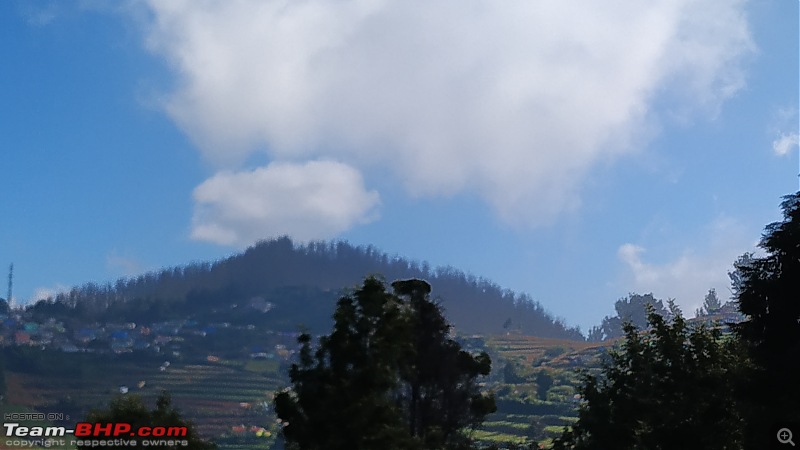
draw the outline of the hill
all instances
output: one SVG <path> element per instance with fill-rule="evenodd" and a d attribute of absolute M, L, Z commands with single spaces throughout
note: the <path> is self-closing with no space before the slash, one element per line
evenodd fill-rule
<path fill-rule="evenodd" d="M 512 330 L 533 336 L 583 340 L 580 331 L 555 318 L 529 296 L 504 289 L 494 283 L 450 267 L 432 269 L 428 264 L 388 255 L 370 246 L 358 247 L 345 242 L 316 242 L 301 246 L 284 237 L 258 243 L 242 253 L 214 262 L 195 263 L 145 274 L 106 285 L 87 284 L 32 306 L 31 312 L 40 316 L 101 322 L 154 322 L 189 318 L 202 322 L 228 322 L 236 324 L 255 324 L 276 330 L 295 331 L 302 326 L 314 333 L 329 331 L 335 302 L 346 287 L 358 285 L 367 274 L 380 274 L 388 280 L 411 278 L 427 279 L 432 285 L 450 321 L 460 333 L 492 334 Z"/>

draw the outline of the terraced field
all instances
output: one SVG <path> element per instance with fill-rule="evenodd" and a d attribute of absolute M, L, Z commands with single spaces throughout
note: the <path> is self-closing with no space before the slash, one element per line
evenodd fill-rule
<path fill-rule="evenodd" d="M 543 338 L 513 334 L 492 337 L 487 340 L 487 345 L 492 349 L 497 352 L 505 359 L 523 361 L 529 364 L 540 363 L 559 364 L 568 361 L 570 357 L 583 354 L 587 351 L 595 350 L 608 347 L 608 343 L 597 343 Z"/>
<path fill-rule="evenodd" d="M 612 343 L 595 343 L 550 339 L 510 334 L 488 338 L 486 344 L 496 362 L 496 372 L 503 372 L 507 364 L 513 364 L 513 380 L 498 373 L 491 385 L 496 395 L 498 411 L 487 419 L 482 429 L 475 433 L 475 437 L 488 442 L 525 444 L 533 441 L 547 444 L 562 433 L 564 427 L 574 423 L 581 398 L 576 394 L 582 378 L 577 370 L 599 371 L 601 357 Z M 544 392 L 540 392 L 536 379 L 541 374 L 549 379 L 551 384 Z"/>
<path fill-rule="evenodd" d="M 74 422 L 84 417 L 93 408 L 105 408 L 112 398 L 127 387 L 128 395 L 139 395 L 151 406 L 164 389 L 171 394 L 174 404 L 185 417 L 193 421 L 202 435 L 213 439 L 222 450 L 242 450 L 270 448 L 279 430 L 270 405 L 274 391 L 284 387 L 285 371 L 276 360 L 173 361 L 169 364 L 162 360 L 136 358 L 120 355 L 110 362 L 92 354 L 76 354 L 68 360 L 76 367 L 59 367 L 42 374 L 7 372 L 8 393 L 5 404 L 25 405 L 40 412 L 65 413 Z M 473 438 L 507 448 L 535 441 L 544 443 L 561 434 L 562 429 L 574 421 L 580 400 L 575 395 L 580 379 L 575 369 L 595 370 L 608 345 L 511 335 L 488 338 L 484 345 L 492 355 L 495 370 L 486 386 L 496 393 L 498 412 L 489 416 L 481 429 L 474 431 Z M 543 397 L 536 380 L 542 372 L 553 381 Z M 503 369 L 510 363 L 515 369 L 515 379 L 504 379 Z"/>
<path fill-rule="evenodd" d="M 83 376 L 61 377 L 15 373 L 7 373 L 9 387 L 6 404 L 26 405 L 40 412 L 65 413 L 70 419 L 54 425 L 68 425 L 84 417 L 91 409 L 106 407 L 110 399 L 127 388 L 127 395 L 139 395 L 148 405 L 154 405 L 156 397 L 165 390 L 171 394 L 174 404 L 184 416 L 192 421 L 202 436 L 214 439 L 222 450 L 269 448 L 276 437 L 277 425 L 269 404 L 276 389 L 281 387 L 278 363 L 273 361 L 221 361 L 217 363 L 172 363 L 167 367 L 157 364 L 141 364 L 122 359 L 110 365 L 91 364 L 91 372 L 82 371 Z"/>

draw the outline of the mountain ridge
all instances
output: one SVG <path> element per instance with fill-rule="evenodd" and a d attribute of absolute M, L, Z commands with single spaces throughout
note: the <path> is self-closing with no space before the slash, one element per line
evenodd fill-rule
<path fill-rule="evenodd" d="M 504 289 L 489 280 L 471 275 L 452 267 L 431 268 L 429 264 L 387 254 L 371 246 L 355 246 L 345 241 L 316 242 L 297 244 L 286 236 L 274 239 L 261 241 L 242 252 L 213 262 L 197 262 L 150 272 L 104 285 L 89 283 L 36 304 L 32 308 L 73 310 L 99 321 L 148 319 L 180 317 L 224 317 L 226 310 L 243 307 L 233 316 L 235 320 L 266 320 L 270 326 L 281 328 L 306 328 L 313 332 L 328 332 L 336 300 L 349 288 L 357 286 L 369 275 L 379 275 L 389 282 L 397 279 L 418 278 L 428 280 L 433 287 L 433 296 L 439 300 L 455 330 L 468 334 L 487 334 L 513 331 L 533 336 L 584 340 L 579 328 L 567 326 L 564 320 L 553 316 L 527 294 Z"/>

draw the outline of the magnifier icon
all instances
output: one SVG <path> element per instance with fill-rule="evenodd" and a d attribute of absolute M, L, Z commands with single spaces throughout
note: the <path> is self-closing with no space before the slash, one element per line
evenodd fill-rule
<path fill-rule="evenodd" d="M 777 439 L 779 443 L 784 444 L 790 443 L 792 447 L 796 446 L 792 440 L 793 435 L 791 430 L 787 428 L 781 428 L 777 433 Z"/>

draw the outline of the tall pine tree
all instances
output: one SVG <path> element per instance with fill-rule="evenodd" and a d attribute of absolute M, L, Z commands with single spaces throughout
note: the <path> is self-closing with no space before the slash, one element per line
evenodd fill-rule
<path fill-rule="evenodd" d="M 785 197 L 782 206 L 784 220 L 767 225 L 760 244 L 765 253 L 764 257 L 750 257 L 740 258 L 736 265 L 736 276 L 732 277 L 739 308 L 746 320 L 735 326 L 736 332 L 749 354 L 752 365 L 746 373 L 740 391 L 745 402 L 748 415 L 748 448 L 764 448 L 767 439 L 771 438 L 770 427 L 788 421 L 800 422 L 800 192 Z"/>

